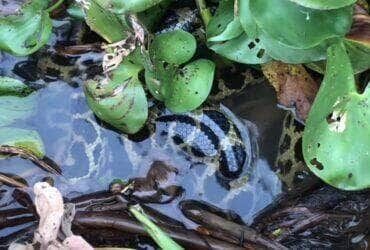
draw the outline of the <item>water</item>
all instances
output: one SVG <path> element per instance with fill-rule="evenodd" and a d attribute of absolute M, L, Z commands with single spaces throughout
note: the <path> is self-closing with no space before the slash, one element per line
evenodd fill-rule
<path fill-rule="evenodd" d="M 63 176 L 55 178 L 57 188 L 66 196 L 71 197 L 86 193 L 107 189 L 110 182 L 116 178 L 127 179 L 135 177 L 142 177 L 146 175 L 152 162 L 156 160 L 161 160 L 177 168 L 180 172 L 174 181 L 176 185 L 181 185 L 185 190 L 184 196 L 167 205 L 153 205 L 156 209 L 183 221 L 190 227 L 195 226 L 183 216 L 177 206 L 179 200 L 190 199 L 203 200 L 219 207 L 233 210 L 239 214 L 245 222 L 250 223 L 256 213 L 272 202 L 281 191 L 281 183 L 277 177 L 271 169 L 276 156 L 278 143 L 284 112 L 276 108 L 276 99 L 273 89 L 265 83 L 260 85 L 248 87 L 240 97 L 227 99 L 224 104 L 238 116 L 255 124 L 259 150 L 259 156 L 256 167 L 248 182 L 241 187 L 230 192 L 219 184 L 214 175 L 208 176 L 204 173 L 210 170 L 207 166 L 194 164 L 185 155 L 175 151 L 169 151 L 159 147 L 152 147 L 149 140 L 142 142 L 139 147 L 148 148 L 142 155 L 131 149 L 139 144 L 129 143 L 126 137 L 99 125 L 86 103 L 82 90 L 81 81 L 74 79 L 75 82 L 53 81 L 47 83 L 40 79 L 32 84 L 41 88 L 37 91 L 38 99 L 38 112 L 28 120 L 17 123 L 16 126 L 37 130 L 44 141 L 47 156 L 53 159 L 62 168 Z M 25 178 L 30 186 L 45 177 L 50 175 L 25 160 L 17 158 L 10 158 L 0 161 L 0 172 L 13 173 Z M 0 62 L 0 75 L 21 78 L 12 71 L 15 64 L 28 58 L 16 58 L 3 53 Z M 4 186 L 0 186 L 9 199 L 12 189 Z M 50 45 L 55 43 L 56 34 Z M 5 208 L 15 207 L 14 203 Z M 1 202 L 7 199 L 3 198 Z"/>

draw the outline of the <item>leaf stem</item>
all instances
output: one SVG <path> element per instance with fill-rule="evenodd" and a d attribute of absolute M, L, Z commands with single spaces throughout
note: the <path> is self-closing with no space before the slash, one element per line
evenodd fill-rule
<path fill-rule="evenodd" d="M 207 26 L 209 22 L 212 17 L 212 15 L 210 11 L 207 7 L 205 0 L 195 0 L 201 16 L 203 21 L 204 25 Z"/>
<path fill-rule="evenodd" d="M 65 1 L 63 0 L 58 0 L 58 2 L 57 2 L 53 5 L 45 10 L 46 12 L 50 13 L 61 6 L 61 4 Z"/>

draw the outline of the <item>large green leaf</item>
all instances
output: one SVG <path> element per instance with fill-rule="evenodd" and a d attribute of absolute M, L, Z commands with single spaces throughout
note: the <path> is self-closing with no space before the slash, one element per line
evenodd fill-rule
<path fill-rule="evenodd" d="M 345 39 L 345 45 L 352 64 L 353 69 L 355 74 L 362 72 L 370 68 L 370 46 L 353 40 Z"/>
<path fill-rule="evenodd" d="M 309 8 L 324 10 L 332 9 L 336 9 L 350 5 L 355 3 L 358 0 L 289 0 L 303 6 Z"/>
<path fill-rule="evenodd" d="M 266 49 L 268 55 L 272 57 L 273 59 L 285 62 L 286 63 L 293 63 L 291 64 L 300 63 L 306 63 L 318 61 L 326 59 L 326 55 L 327 47 L 326 43 L 322 43 L 312 48 L 305 49 L 301 49 L 293 48 L 289 46 L 283 44 L 271 38 L 265 33 L 261 31 L 259 38 Z"/>
<path fill-rule="evenodd" d="M 118 68 L 111 72 L 109 78 L 102 79 L 101 81 L 88 81 L 84 86 L 84 90 L 88 104 L 94 113 L 102 120 L 123 132 L 130 133 L 135 133 L 140 130 L 146 121 L 148 113 L 148 106 L 146 96 L 143 88 L 138 78 L 138 73 L 144 68 L 130 62 L 128 57 Z"/>
<path fill-rule="evenodd" d="M 330 38 L 337 37 L 343 37 L 349 31 L 352 21 L 352 6 L 345 7 L 338 9 L 325 11 L 306 8 L 296 4 L 288 0 L 250 0 L 250 10 L 254 19 L 259 27 L 271 38 L 285 45 L 295 48 L 305 49 L 317 46 L 324 41 Z"/>
<path fill-rule="evenodd" d="M 89 6 L 86 11 L 86 22 L 90 27 L 94 31 L 104 38 L 104 39 L 110 43 L 112 43 L 120 41 L 127 37 L 127 32 L 130 30 L 128 25 L 123 18 L 120 18 L 115 14 L 108 10 L 109 9 L 105 6 L 106 2 L 99 0 L 91 0 Z"/>
<path fill-rule="evenodd" d="M 200 59 L 186 65 L 186 66 L 178 71 L 172 82 L 169 82 L 164 85 L 162 90 L 166 107 L 170 109 L 172 112 L 177 113 L 185 112 L 193 110 L 197 108 L 205 101 L 209 94 L 211 89 L 214 77 L 215 65 L 211 60 Z"/>
<path fill-rule="evenodd" d="M 303 149 L 305 161 L 310 169 L 318 176 L 329 184 L 341 189 L 350 190 L 356 190 L 368 188 L 370 187 L 370 100 L 370 86 L 367 87 L 363 94 L 358 93 L 354 78 L 350 60 L 342 43 L 338 43 L 331 46 L 328 51 L 328 59 L 325 77 L 308 118 L 303 138 Z"/>
<path fill-rule="evenodd" d="M 38 132 L 32 130 L 28 130 L 17 128 L 10 128 L 6 127 L 4 128 L 0 128 L 0 146 L 11 146 L 24 149 L 31 153 L 40 159 L 45 156 L 45 150 L 43 142 Z"/>
<path fill-rule="evenodd" d="M 239 6 L 239 17 L 241 25 L 244 30 L 250 39 L 251 38 L 257 38 L 258 34 L 258 27 L 251 14 L 249 6 L 250 6 L 250 0 L 242 0 L 238 2 Z"/>
<path fill-rule="evenodd" d="M 48 42 L 52 28 L 52 22 L 48 13 L 44 10 L 47 8 L 50 1 L 46 0 L 34 0 L 32 1 L 28 1 L 22 8 L 20 13 L 18 13 L 4 17 L 0 17 L 0 50 L 4 50 L 15 55 L 20 56 L 31 54 L 39 49 Z"/>
<path fill-rule="evenodd" d="M 223 43 L 218 43 L 211 46 L 210 45 L 210 49 L 214 51 L 220 55 L 237 62 L 248 64 L 259 64 L 267 62 L 271 59 L 267 53 L 266 53 L 264 45 L 257 39 L 250 39 L 246 34 L 242 34 L 242 35 L 236 38 Z"/>
<path fill-rule="evenodd" d="M 208 39 L 219 35 L 223 32 L 234 19 L 234 12 L 233 8 L 234 4 L 234 0 L 222 0 L 219 5 L 214 16 L 211 19 L 207 26 L 207 35 Z"/>
<path fill-rule="evenodd" d="M 113 13 L 120 14 L 138 13 L 139 12 L 144 11 L 158 4 L 164 0 L 98 0 L 100 1 L 104 1 L 108 7 Z"/>

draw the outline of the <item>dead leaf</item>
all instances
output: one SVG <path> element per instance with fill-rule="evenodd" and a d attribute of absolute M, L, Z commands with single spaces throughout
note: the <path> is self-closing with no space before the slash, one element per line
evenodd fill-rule
<path fill-rule="evenodd" d="M 40 218 L 38 228 L 35 233 L 34 240 L 44 246 L 48 245 L 56 240 L 59 229 L 64 211 L 63 200 L 61 193 L 54 187 L 50 186 L 48 182 L 39 182 L 34 185 L 35 200 L 35 204 L 37 212 Z"/>
<path fill-rule="evenodd" d="M 297 65 L 287 64 L 273 60 L 272 62 L 262 65 L 262 70 L 264 74 L 275 89 L 279 103 L 285 107 L 291 109 L 295 109 L 297 118 L 303 121 L 307 118 L 310 108 L 313 103 L 318 90 L 318 85 L 302 65 Z"/>
<path fill-rule="evenodd" d="M 350 31 L 346 36 L 347 39 L 356 41 L 365 44 L 366 46 L 370 46 L 370 17 L 368 14 L 366 10 L 364 10 L 361 6 L 357 5 L 355 7 L 355 11 L 353 17 L 353 23 Z"/>

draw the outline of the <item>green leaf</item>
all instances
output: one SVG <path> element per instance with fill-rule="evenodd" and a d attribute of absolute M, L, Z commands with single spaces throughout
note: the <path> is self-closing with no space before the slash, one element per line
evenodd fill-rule
<path fill-rule="evenodd" d="M 332 9 L 336 9 L 350 5 L 354 4 L 357 0 L 289 0 L 303 6 L 309 8 L 324 10 Z"/>
<path fill-rule="evenodd" d="M 262 31 L 258 38 L 262 41 L 261 42 L 265 47 L 268 55 L 272 57 L 273 59 L 282 61 L 286 63 L 293 63 L 291 64 L 300 63 L 306 63 L 318 61 L 327 59 L 326 58 L 327 44 L 323 43 L 315 47 L 306 49 L 299 49 L 290 47 L 279 42 L 271 38 Z"/>
<path fill-rule="evenodd" d="M 182 250 L 183 248 L 179 245 L 154 223 L 150 220 L 139 205 L 135 205 L 137 206 L 131 206 L 130 205 L 129 210 L 136 219 L 143 225 L 145 229 L 152 238 L 158 245 L 161 249 L 166 250 Z"/>
<path fill-rule="evenodd" d="M 358 93 L 356 86 L 350 61 L 343 43 L 338 43 L 331 46 L 328 50 L 328 59 L 325 77 L 318 94 L 312 107 L 307 121 L 303 139 L 303 149 L 305 161 L 310 169 L 323 180 L 329 184 L 338 188 L 346 190 L 358 190 L 370 187 L 370 100 L 370 86 L 368 85 L 364 93 Z"/>
<path fill-rule="evenodd" d="M 101 1 L 105 1 L 109 7 L 110 11 L 117 14 L 123 14 L 136 13 L 147 10 L 148 9 L 158 4 L 164 0 L 107 0 L 99 0 Z"/>
<path fill-rule="evenodd" d="M 48 13 L 43 9 L 47 8 L 49 1 L 43 0 L 33 0 L 32 2 L 28 1 L 23 7 L 22 5 L 21 13 L 18 13 L 4 17 L 0 17 L 0 49 L 10 53 L 14 55 L 21 56 L 32 54 L 46 44 L 50 38 L 52 27 L 52 22 Z"/>
<path fill-rule="evenodd" d="M 67 9 L 67 13 L 72 17 L 75 19 L 79 20 L 84 21 L 86 17 L 86 15 L 82 7 L 75 3 L 74 3 Z"/>
<path fill-rule="evenodd" d="M 132 134 L 140 130 L 146 121 L 148 113 L 148 106 L 146 96 L 143 88 L 138 78 L 138 74 L 143 68 L 135 64 L 131 63 L 128 57 L 118 68 L 111 72 L 110 77 L 99 82 L 95 81 L 88 81 L 84 86 L 84 90 L 87 100 L 89 106 L 96 115 L 102 120 L 123 132 Z"/>
<path fill-rule="evenodd" d="M 25 96 L 31 93 L 32 91 L 29 87 L 22 82 L 16 79 L 11 78 L 7 77 L 0 77 L 0 96 L 5 95 Z"/>
<path fill-rule="evenodd" d="M 10 128 L 4 127 L 6 128 L 0 128 L 0 146 L 11 146 L 24 149 L 31 153 L 40 159 L 45 156 L 45 150 L 43 142 L 38 132 L 32 130 L 28 130 L 17 128 Z"/>
<path fill-rule="evenodd" d="M 176 114 L 193 110 L 197 108 L 205 101 L 209 94 L 211 89 L 214 77 L 215 65 L 211 60 L 200 59 L 186 65 L 186 66 L 178 71 L 173 81 L 165 84 L 162 90 L 166 107 Z"/>
<path fill-rule="evenodd" d="M 243 33 L 243 29 L 240 22 L 239 18 L 235 18 L 232 22 L 229 23 L 224 31 L 220 34 L 216 36 L 212 37 L 211 37 L 207 40 L 210 42 L 220 42 L 229 40 L 237 37 Z"/>
<path fill-rule="evenodd" d="M 295 48 L 305 49 L 317 46 L 324 41 L 330 38 L 339 37 L 343 37 L 349 31 L 352 21 L 352 6 L 342 8 L 333 10 L 328 10 L 324 11 L 306 8 L 296 4 L 288 0 L 250 0 L 250 9 L 253 17 L 259 27 L 271 38 L 285 45 Z"/>
<path fill-rule="evenodd" d="M 370 47 L 360 42 L 355 41 L 353 40 L 345 39 L 344 43 L 345 43 L 346 48 L 352 64 L 353 70 L 355 74 L 362 72 L 370 68 Z"/>
<path fill-rule="evenodd" d="M 115 14 L 109 11 L 105 6 L 106 2 L 99 0 L 90 0 L 90 5 L 86 12 L 86 22 L 92 30 L 99 34 L 100 36 L 104 38 L 107 42 L 112 43 L 120 41 L 127 37 L 127 33 L 130 29 L 128 25 L 124 20 L 120 18 Z"/>
<path fill-rule="evenodd" d="M 189 33 L 182 30 L 175 30 L 173 31 L 167 32 L 159 35 L 154 38 L 153 42 L 150 47 L 150 57 L 155 61 L 163 61 L 172 64 L 179 65 L 184 63 L 190 60 L 194 56 L 196 49 L 196 41 L 193 35 Z"/>
<path fill-rule="evenodd" d="M 32 115 L 35 111 L 36 105 L 36 94 L 31 94 L 27 96 L 23 97 L 24 95 L 29 93 L 30 89 L 24 84 L 17 80 L 5 77 L 0 77 L 0 127 L 6 126 L 11 124 L 17 120 L 21 119 L 25 119 Z"/>
<path fill-rule="evenodd" d="M 219 5 L 214 16 L 211 19 L 207 26 L 207 37 L 210 38 L 220 35 L 234 19 L 234 0 L 222 0 Z"/>
<path fill-rule="evenodd" d="M 239 6 L 239 16 L 241 25 L 244 30 L 250 39 L 251 38 L 257 38 L 259 32 L 258 31 L 258 27 L 252 16 L 251 12 L 250 11 L 250 0 L 242 0 L 238 2 Z"/>
<path fill-rule="evenodd" d="M 226 57 L 226 58 L 240 63 L 251 64 L 259 64 L 267 62 L 272 59 L 265 52 L 265 48 L 261 42 L 257 39 L 252 39 L 248 38 L 246 34 L 242 34 L 242 35 L 234 39 L 228 41 L 224 43 L 215 44 L 210 46 L 210 49 L 214 51 L 220 55 Z"/>

